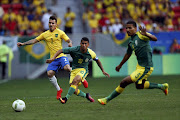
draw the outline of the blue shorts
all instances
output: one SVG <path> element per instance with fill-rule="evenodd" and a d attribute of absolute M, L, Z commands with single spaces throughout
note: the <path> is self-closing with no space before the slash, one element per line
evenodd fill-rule
<path fill-rule="evenodd" d="M 64 56 L 56 59 L 48 65 L 47 70 L 47 71 L 52 70 L 56 72 L 57 73 L 59 69 L 63 69 L 65 65 L 69 64 L 70 65 L 69 61 L 67 57 Z"/>

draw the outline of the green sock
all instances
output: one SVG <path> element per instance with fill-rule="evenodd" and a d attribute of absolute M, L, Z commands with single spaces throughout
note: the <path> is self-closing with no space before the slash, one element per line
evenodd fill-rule
<path fill-rule="evenodd" d="M 161 84 L 154 83 L 150 83 L 149 88 L 150 89 L 155 89 L 153 88 L 162 89 L 163 85 Z"/>
<path fill-rule="evenodd" d="M 107 102 L 108 102 L 118 96 L 120 93 L 118 93 L 115 89 L 107 98 L 106 96 Z"/>
<path fill-rule="evenodd" d="M 74 87 L 70 87 L 66 96 L 67 99 L 69 99 L 69 98 L 75 91 Z"/>
<path fill-rule="evenodd" d="M 86 97 L 86 93 L 85 93 L 78 89 L 78 91 L 80 91 L 78 95 L 76 96 L 80 96 L 85 98 Z"/>

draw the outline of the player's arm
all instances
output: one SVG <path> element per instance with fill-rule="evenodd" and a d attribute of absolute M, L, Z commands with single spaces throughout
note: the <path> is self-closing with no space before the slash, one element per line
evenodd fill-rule
<path fill-rule="evenodd" d="M 26 45 L 31 45 L 36 43 L 39 42 L 37 39 L 32 39 L 28 41 L 23 43 L 19 42 L 17 44 L 18 47 Z"/>
<path fill-rule="evenodd" d="M 69 38 L 66 42 L 68 43 L 68 47 L 72 47 L 72 42 Z"/>
<path fill-rule="evenodd" d="M 63 53 L 63 50 L 61 49 L 57 51 L 52 58 L 46 60 L 46 63 L 50 63 L 56 59 L 56 57 L 62 53 Z"/>
<path fill-rule="evenodd" d="M 131 54 L 126 53 L 124 56 L 123 60 L 122 60 L 118 66 L 116 66 L 116 71 L 119 72 L 119 71 L 125 62 L 130 58 Z"/>
<path fill-rule="evenodd" d="M 98 58 L 98 60 L 95 60 L 97 64 L 101 70 L 104 75 L 108 77 L 110 77 L 110 75 L 106 72 L 105 72 L 101 62 Z"/>
<path fill-rule="evenodd" d="M 156 36 L 152 35 L 153 34 L 149 34 L 146 32 L 146 28 L 141 26 L 139 26 L 140 32 L 142 35 L 147 36 L 150 40 L 154 41 L 158 41 L 157 40 Z"/>

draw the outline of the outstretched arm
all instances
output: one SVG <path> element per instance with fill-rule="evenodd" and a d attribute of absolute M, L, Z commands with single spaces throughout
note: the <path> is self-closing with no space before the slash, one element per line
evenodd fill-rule
<path fill-rule="evenodd" d="M 106 72 L 105 72 L 101 62 L 98 58 L 98 60 L 96 62 L 104 75 L 108 77 L 110 77 L 110 75 Z"/>
<path fill-rule="evenodd" d="M 116 65 L 116 70 L 118 73 L 124 63 L 130 58 L 131 54 L 128 54 L 126 53 L 123 59 L 119 65 L 117 67 Z"/>
<path fill-rule="evenodd" d="M 52 58 L 46 60 L 46 63 L 50 63 L 55 60 L 58 55 L 64 52 L 63 51 L 62 49 L 61 49 L 57 51 Z"/>
<path fill-rule="evenodd" d="M 23 43 L 19 42 L 17 44 L 18 47 L 26 45 L 36 44 L 34 43 L 40 42 L 36 39 L 32 39 L 28 41 Z"/>
<path fill-rule="evenodd" d="M 150 34 L 147 34 L 146 29 L 145 27 L 139 26 L 140 32 L 141 34 L 150 38 L 150 40 L 155 41 L 157 41 L 157 39 L 154 35 Z"/>

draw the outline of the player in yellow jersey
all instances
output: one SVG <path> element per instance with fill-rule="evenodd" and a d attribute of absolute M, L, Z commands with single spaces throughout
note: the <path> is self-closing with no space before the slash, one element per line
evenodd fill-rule
<path fill-rule="evenodd" d="M 49 19 L 49 30 L 48 30 L 44 32 L 34 39 L 32 39 L 28 41 L 23 43 L 19 42 L 17 44 L 18 47 L 26 45 L 31 45 L 37 43 L 42 40 L 45 40 L 50 51 L 50 57 L 51 59 L 58 50 L 63 48 L 62 43 L 62 39 L 66 42 L 68 43 L 68 47 L 72 47 L 72 42 L 68 36 L 61 30 L 57 28 L 57 18 L 55 16 L 51 16 Z M 48 65 L 47 72 L 48 77 L 50 81 L 54 86 L 57 90 L 57 94 L 56 98 L 59 99 L 61 97 L 62 89 L 59 85 L 58 86 L 57 80 L 55 76 L 55 73 L 57 73 L 59 69 L 63 69 L 70 72 L 71 70 L 71 68 L 68 59 L 65 54 L 64 55 L 63 53 L 56 57 L 55 61 Z"/>

